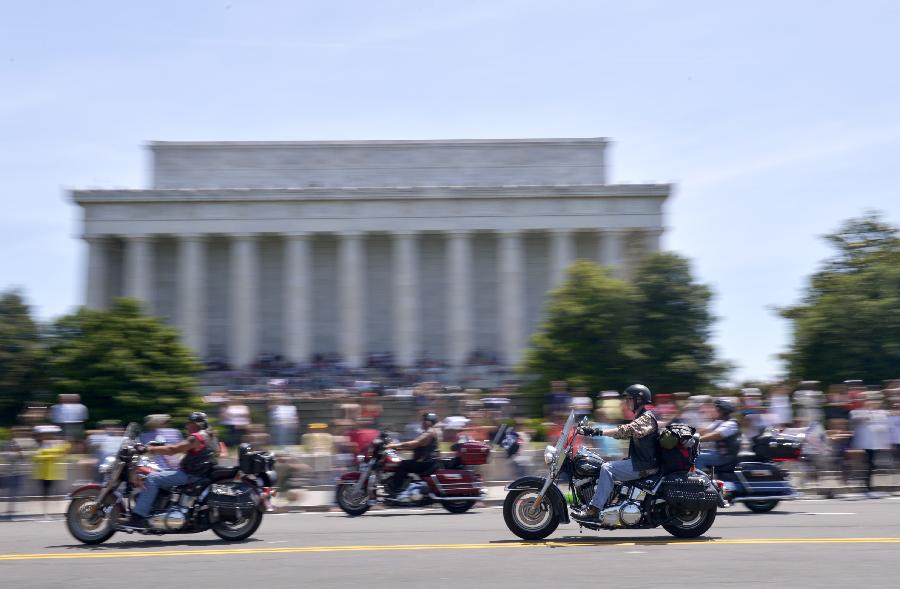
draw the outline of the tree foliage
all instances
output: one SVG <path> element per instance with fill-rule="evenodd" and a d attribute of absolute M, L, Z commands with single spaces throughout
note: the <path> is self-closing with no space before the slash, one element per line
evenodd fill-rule
<path fill-rule="evenodd" d="M 619 390 L 634 382 L 643 382 L 656 392 L 697 391 L 706 389 L 724 370 L 724 366 L 715 362 L 713 347 L 708 343 L 714 318 L 709 311 L 711 296 L 709 288 L 694 281 L 688 261 L 670 252 L 647 256 L 636 271 L 633 285 L 612 276 L 608 270 L 588 261 L 579 260 L 567 269 L 567 280 L 552 293 L 546 309 L 546 319 L 532 339 L 521 368 L 523 372 L 534 377 L 526 389 L 538 398 L 547 391 L 550 381 L 563 380 L 574 386 L 583 386 L 592 391 L 608 389 Z"/>
<path fill-rule="evenodd" d="M 183 416 L 197 401 L 194 394 L 197 385 L 196 376 L 201 368 L 190 350 L 180 343 L 177 331 L 161 323 L 157 318 L 141 314 L 139 303 L 129 299 L 118 299 L 108 311 L 82 309 L 55 322 L 50 333 L 49 364 L 53 388 L 57 393 L 78 393 L 90 411 L 92 420 L 118 419 L 124 422 L 141 420 L 148 413 L 167 413 Z"/>
<path fill-rule="evenodd" d="M 873 382 L 894 378 L 900 375 L 900 238 L 897 227 L 885 222 L 877 212 L 849 220 L 834 233 L 824 237 L 836 251 L 811 278 L 800 304 L 779 310 L 781 315 L 792 322 L 793 340 L 785 357 L 791 377 L 799 379 L 814 379 L 830 384 L 860 378 Z"/>
<path fill-rule="evenodd" d="M 39 327 L 31 316 L 29 308 L 20 292 L 12 290 L 0 295 L 0 424 L 12 423 L 25 402 L 38 393 L 44 383 L 42 381 L 44 353 L 41 345 Z"/>

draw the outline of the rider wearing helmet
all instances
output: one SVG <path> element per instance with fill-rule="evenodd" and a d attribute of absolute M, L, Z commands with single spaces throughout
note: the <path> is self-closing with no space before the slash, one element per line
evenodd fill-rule
<path fill-rule="evenodd" d="M 659 469 L 656 448 L 659 429 L 657 418 L 649 408 L 652 398 L 650 390 L 644 385 L 636 384 L 628 387 L 622 397 L 623 409 L 633 414 L 634 418 L 631 422 L 611 429 L 602 430 L 595 427 L 580 427 L 579 433 L 592 436 L 606 436 L 618 439 L 629 439 L 629 458 L 623 460 L 604 462 L 598 478 L 594 495 L 589 506 L 572 511 L 574 518 L 584 520 L 596 520 L 609 499 L 616 480 L 624 482 L 634 480 L 654 473 Z"/>
<path fill-rule="evenodd" d="M 735 410 L 735 405 L 730 399 L 718 398 L 711 404 L 715 419 L 708 427 L 702 430 L 700 440 L 702 442 L 715 442 L 715 450 L 702 450 L 697 458 L 695 466 L 699 469 L 720 466 L 736 462 L 740 447 L 740 428 L 738 422 L 732 416 Z"/>
<path fill-rule="evenodd" d="M 440 430 L 436 425 L 438 421 L 437 415 L 432 412 L 426 412 L 422 417 L 422 433 L 415 439 L 405 442 L 390 443 L 385 448 L 397 450 L 413 450 L 413 457 L 400 462 L 395 472 L 388 489 L 392 495 L 396 495 L 405 488 L 407 475 L 411 473 L 420 474 L 430 471 L 435 465 L 439 452 Z"/>
<path fill-rule="evenodd" d="M 179 443 L 154 446 L 138 445 L 138 451 L 143 453 L 169 455 L 184 454 L 177 470 L 158 471 L 147 476 L 144 489 L 138 496 L 129 524 L 133 527 L 148 527 L 146 519 L 149 515 L 159 490 L 188 484 L 200 479 L 217 463 L 218 444 L 214 436 L 208 429 L 207 415 L 202 412 L 196 411 L 191 413 L 185 426 L 187 438 Z"/>

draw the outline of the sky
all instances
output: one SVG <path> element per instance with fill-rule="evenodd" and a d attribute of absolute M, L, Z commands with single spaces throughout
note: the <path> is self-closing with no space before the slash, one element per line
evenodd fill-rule
<path fill-rule="evenodd" d="M 674 182 L 675 191 L 665 207 L 664 247 L 690 257 L 698 279 L 714 289 L 715 341 L 720 357 L 736 364 L 733 380 L 776 378 L 784 368 L 776 357 L 790 343 L 790 327 L 772 309 L 797 302 L 809 276 L 830 253 L 821 236 L 837 228 L 843 220 L 875 209 L 900 225 L 900 34 L 900 3 L 868 1 L 644 2 L 367 1 L 353 2 L 241 1 L 67 2 L 0 2 L 0 288 L 21 287 L 40 319 L 51 319 L 83 303 L 86 248 L 78 236 L 80 217 L 66 190 L 149 186 L 147 140 L 287 140 L 610 137 L 611 182 Z"/>

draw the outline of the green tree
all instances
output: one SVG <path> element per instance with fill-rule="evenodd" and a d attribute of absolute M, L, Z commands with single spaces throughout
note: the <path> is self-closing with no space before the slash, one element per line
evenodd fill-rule
<path fill-rule="evenodd" d="M 728 370 L 725 364 L 716 362 L 714 349 L 710 342 L 714 318 L 710 310 L 712 292 L 710 288 L 695 281 L 687 259 L 671 252 L 658 252 L 645 256 L 636 268 L 633 283 L 637 292 L 635 318 L 635 350 L 638 355 L 634 364 L 635 378 L 646 384 L 655 392 L 675 392 L 681 390 L 697 393 L 708 389 Z"/>
<path fill-rule="evenodd" d="M 42 364 L 44 355 L 40 340 L 39 327 L 31 316 L 29 308 L 20 292 L 13 290 L 0 294 L 0 424 L 11 424 L 25 402 L 34 396 L 40 390 L 42 383 Z"/>
<path fill-rule="evenodd" d="M 788 351 L 784 355 L 791 377 L 798 379 L 817 379 L 828 385 L 854 378 L 875 382 L 900 376 L 900 238 L 896 227 L 884 221 L 878 213 L 870 213 L 862 217 L 848 220 L 834 233 L 824 237 L 836 251 L 810 279 L 801 302 L 794 306 L 780 309 L 780 314 L 792 323 L 793 339 Z"/>
<path fill-rule="evenodd" d="M 197 386 L 196 374 L 202 369 L 190 350 L 180 343 L 177 331 L 164 325 L 156 318 L 142 314 L 139 303 L 129 299 L 117 299 L 109 311 L 83 309 L 57 320 L 50 333 L 49 364 L 53 389 L 59 393 L 78 393 L 90 411 L 92 420 L 118 419 L 124 422 L 140 420 L 149 413 L 168 413 L 182 416 L 199 402 L 194 394 Z"/>
<path fill-rule="evenodd" d="M 584 386 L 594 391 L 605 389 L 619 389 L 625 386 L 632 374 L 635 354 L 631 348 L 634 332 L 635 291 L 625 281 L 612 277 L 607 270 L 591 262 L 580 260 L 568 268 L 566 281 L 551 294 L 546 310 L 546 317 L 537 333 L 533 335 L 521 369 L 532 378 L 524 389 L 535 398 L 534 409 L 539 408 L 552 380 L 565 380 L 575 386 Z"/>

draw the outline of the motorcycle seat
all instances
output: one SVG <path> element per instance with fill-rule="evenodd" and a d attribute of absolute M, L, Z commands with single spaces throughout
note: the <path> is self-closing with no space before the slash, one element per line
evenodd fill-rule
<path fill-rule="evenodd" d="M 227 467 L 215 466 L 209 473 L 206 478 L 213 482 L 234 478 L 239 471 L 239 467 Z"/>
<path fill-rule="evenodd" d="M 733 462 L 722 465 L 714 467 L 715 473 L 725 473 L 734 472 L 736 466 L 737 466 L 738 462 Z"/>

